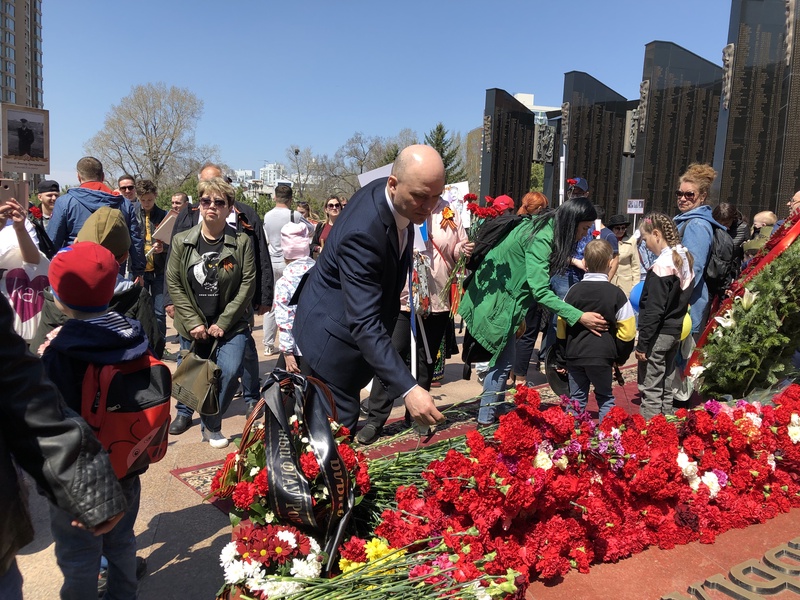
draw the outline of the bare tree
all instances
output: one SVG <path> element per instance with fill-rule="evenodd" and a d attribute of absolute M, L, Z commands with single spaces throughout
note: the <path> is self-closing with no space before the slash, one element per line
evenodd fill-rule
<path fill-rule="evenodd" d="M 292 169 L 291 179 L 295 185 L 294 191 L 296 199 L 302 199 L 310 186 L 317 186 L 320 179 L 320 167 L 318 163 L 318 157 L 312 153 L 312 149 L 308 147 L 301 149 L 297 146 L 292 146 L 286 149 L 286 155 L 288 162 L 292 165 Z"/>
<path fill-rule="evenodd" d="M 195 130 L 203 109 L 203 102 L 189 90 L 172 86 L 168 88 L 163 82 L 134 86 L 130 94 L 114 105 L 106 116 L 103 129 L 94 135 L 84 146 L 86 152 L 98 158 L 103 162 L 107 175 L 112 176 L 127 173 L 152 180 L 160 187 L 178 187 L 204 162 L 217 159 L 218 149 L 212 146 L 197 146 L 195 139 Z"/>

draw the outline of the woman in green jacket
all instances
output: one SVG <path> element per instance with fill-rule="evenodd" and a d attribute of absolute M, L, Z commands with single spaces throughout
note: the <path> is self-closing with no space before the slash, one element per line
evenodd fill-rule
<path fill-rule="evenodd" d="M 550 277 L 564 271 L 569 265 L 577 241 L 586 236 L 597 215 L 591 201 L 585 198 L 576 198 L 567 201 L 557 209 L 523 222 L 517 226 L 489 252 L 479 266 L 460 304 L 459 313 L 463 318 L 470 333 L 492 356 L 484 381 L 478 420 L 479 425 L 488 425 L 494 422 L 498 398 L 502 397 L 514 358 L 514 334 L 532 303 L 538 303 L 562 317 L 571 325 L 579 321 L 586 327 L 596 332 L 606 331 L 608 325 L 599 313 L 583 312 L 560 300 L 550 287 Z"/>
<path fill-rule="evenodd" d="M 168 289 L 175 308 L 174 324 L 180 335 L 195 344 L 195 353 L 204 358 L 209 356 L 215 342 L 216 346 L 212 358 L 221 370 L 219 397 L 221 409 L 217 415 L 201 417 L 203 441 L 208 441 L 212 447 L 223 448 L 228 445 L 228 439 L 221 433 L 221 420 L 235 393 L 243 368 L 243 357 L 247 340 L 252 299 L 255 292 L 256 269 L 252 245 L 247 235 L 239 233 L 225 222 L 233 207 L 235 191 L 224 179 L 214 178 L 198 182 L 200 221 L 197 226 L 174 236 L 166 276 Z M 177 416 L 191 420 L 192 410 L 179 403 Z"/>

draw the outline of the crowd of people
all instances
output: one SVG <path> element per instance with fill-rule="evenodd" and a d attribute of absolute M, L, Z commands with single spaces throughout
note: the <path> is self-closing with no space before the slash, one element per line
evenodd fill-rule
<path fill-rule="evenodd" d="M 9 525 L 1 533 L 0 598 L 21 598 L 21 582 L 13 554 L 31 538 L 12 456 L 52 502 L 51 521 L 57 559 L 64 574 L 63 598 L 86 598 L 93 594 L 101 564 L 105 566 L 110 597 L 135 598 L 137 571 L 133 525 L 138 510 L 141 470 L 118 480 L 98 443 L 81 419 L 81 382 L 89 366 L 151 355 L 179 361 L 189 352 L 212 360 L 219 369 L 219 412 L 199 415 L 201 439 L 217 449 L 229 445 L 222 420 L 238 393 L 246 404 L 248 417 L 259 398 L 261 375 L 253 332 L 257 316 L 263 316 L 264 355 L 279 354 L 278 367 L 323 380 L 333 395 L 336 417 L 364 446 L 377 441 L 396 401 L 405 403 L 407 423 L 431 432 L 444 418 L 430 393 L 437 370 L 449 353 L 458 318 L 486 364 L 476 367 L 483 386 L 477 418 L 479 426 L 489 426 L 506 409 L 505 389 L 525 383 L 532 362 L 536 370 L 551 351 L 556 371 L 567 382 L 575 410 L 585 409 L 593 386 L 601 419 L 613 406 L 612 373 L 633 354 L 637 362 L 642 414 L 647 418 L 685 406 L 693 392 L 680 367 L 724 291 L 719 270 L 731 280 L 783 222 L 772 212 L 757 213 L 751 226 L 731 203 L 708 204 L 715 171 L 708 165 L 691 164 L 678 180 L 675 218 L 657 211 L 643 216 L 634 232 L 628 215 L 610 215 L 591 198 L 589 182 L 580 176 L 570 180 L 569 199 L 555 208 L 544 194 L 533 191 L 517 201 L 504 194 L 491 203 L 507 227 L 476 256 L 472 256 L 491 228 L 473 222 L 474 241 L 466 234 L 469 215 L 444 200 L 445 168 L 440 155 L 430 146 L 413 144 L 400 152 L 389 175 L 367 184 L 351 198 L 329 195 L 319 220 L 286 184 L 275 188 L 275 207 L 260 218 L 250 205 L 236 201 L 236 191 L 217 164 L 201 168 L 194 203 L 183 191 L 171 195 L 169 210 L 158 207 L 155 183 L 123 173 L 112 191 L 99 160 L 86 156 L 77 163 L 78 186 L 61 195 L 57 181 L 39 182 L 36 204 L 23 197 L 0 203 L 0 287 L 8 302 L 0 302 L 1 376 L 12 398 L 3 404 L 0 468 L 3 478 L 0 513 Z M 194 425 L 193 408 L 178 402 L 169 433 L 180 436 Z M 179 337 L 180 355 L 165 351 L 169 321 Z M 458 284 L 468 258 L 473 268 L 462 289 Z M 787 203 L 790 213 L 800 210 L 800 191 Z"/>

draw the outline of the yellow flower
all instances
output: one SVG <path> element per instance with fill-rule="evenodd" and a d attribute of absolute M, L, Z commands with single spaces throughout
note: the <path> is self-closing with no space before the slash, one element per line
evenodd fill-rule
<path fill-rule="evenodd" d="M 344 573 L 362 567 L 365 563 L 358 562 L 354 561 L 344 558 L 340 558 L 339 565 L 340 570 Z"/>
<path fill-rule="evenodd" d="M 365 553 L 369 561 L 380 559 L 393 551 L 384 540 L 380 538 L 374 538 L 365 544 Z"/>

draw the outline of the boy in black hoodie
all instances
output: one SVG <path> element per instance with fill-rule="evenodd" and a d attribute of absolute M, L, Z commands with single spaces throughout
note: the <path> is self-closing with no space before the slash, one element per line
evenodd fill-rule
<path fill-rule="evenodd" d="M 51 333 L 42 358 L 49 377 L 61 391 L 68 406 L 77 413 L 81 413 L 81 397 L 83 377 L 89 364 L 106 365 L 135 359 L 148 352 L 148 343 L 139 322 L 107 309 L 113 295 L 119 266 L 114 256 L 108 249 L 92 242 L 77 242 L 57 253 L 51 262 L 49 276 L 56 306 L 69 317 L 65 324 Z M 97 581 L 101 555 L 108 559 L 108 592 L 114 598 L 135 599 L 137 595 L 136 560 L 136 543 L 133 528 L 138 512 L 140 497 L 139 472 L 120 480 L 128 507 L 124 517 L 110 532 L 98 537 L 70 525 L 73 519 L 69 514 L 54 506 L 50 508 L 51 524 L 57 560 L 64 576 L 64 584 L 61 591 L 61 598 L 91 598 L 97 596 Z"/>
<path fill-rule="evenodd" d="M 608 241 L 597 239 L 587 245 L 583 256 L 587 270 L 583 280 L 570 287 L 563 301 L 585 312 L 596 312 L 602 314 L 608 324 L 609 330 L 598 336 L 579 323 L 570 326 L 559 316 L 557 327 L 557 354 L 565 362 L 569 375 L 570 397 L 586 410 L 590 385 L 594 386 L 600 422 L 614 405 L 612 364 L 624 364 L 633 349 L 636 327 L 634 311 L 623 291 L 608 280 L 614 251 Z"/>

